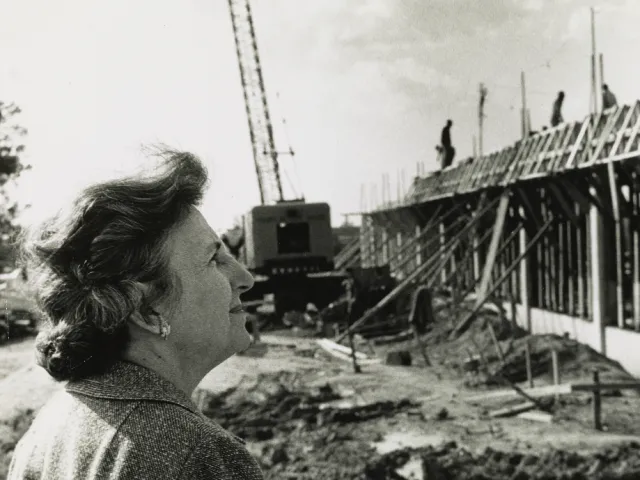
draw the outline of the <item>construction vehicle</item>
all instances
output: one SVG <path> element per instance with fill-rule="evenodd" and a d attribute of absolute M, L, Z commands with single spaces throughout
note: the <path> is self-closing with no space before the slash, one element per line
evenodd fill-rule
<path fill-rule="evenodd" d="M 282 313 L 291 310 L 303 310 L 307 303 L 312 302 L 320 308 L 341 294 L 341 282 L 345 275 L 334 272 L 334 252 L 330 206 L 326 203 L 307 203 L 304 198 L 284 199 L 281 178 L 279 156 L 283 154 L 276 147 L 256 38 L 252 13 L 249 0 L 229 0 L 229 5 L 255 167 L 260 193 L 261 205 L 252 208 L 243 218 L 235 233 L 229 232 L 223 236 L 223 240 L 256 277 L 256 283 L 253 289 L 244 296 L 245 303 L 258 300 L 267 294 L 274 294 L 276 310 Z M 286 154 L 294 155 L 291 149 Z"/>

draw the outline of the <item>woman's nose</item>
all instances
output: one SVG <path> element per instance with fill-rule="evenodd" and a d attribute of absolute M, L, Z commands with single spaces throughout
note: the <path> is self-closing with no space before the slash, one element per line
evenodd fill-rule
<path fill-rule="evenodd" d="M 247 291 L 251 289 L 254 285 L 255 281 L 253 275 L 247 270 L 245 266 L 235 260 L 236 267 L 235 270 L 235 285 L 238 290 L 242 293 Z"/>

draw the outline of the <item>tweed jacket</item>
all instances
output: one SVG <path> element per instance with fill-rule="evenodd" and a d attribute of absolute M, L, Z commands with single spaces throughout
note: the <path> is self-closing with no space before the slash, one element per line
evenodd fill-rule
<path fill-rule="evenodd" d="M 215 479 L 220 480 L 256 480 L 264 478 L 258 465 L 245 448 L 242 441 L 203 415 L 189 397 L 166 380 L 146 368 L 127 362 L 119 362 L 106 373 L 78 381 L 70 382 L 41 409 L 30 428 L 16 446 L 9 471 L 8 480 L 136 479 L 147 480 Z"/>

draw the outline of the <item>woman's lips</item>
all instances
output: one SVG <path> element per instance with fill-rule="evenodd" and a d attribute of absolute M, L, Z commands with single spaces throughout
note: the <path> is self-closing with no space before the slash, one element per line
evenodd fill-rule
<path fill-rule="evenodd" d="M 230 309 L 230 313 L 240 313 L 244 312 L 243 306 L 242 305 L 238 305 Z"/>

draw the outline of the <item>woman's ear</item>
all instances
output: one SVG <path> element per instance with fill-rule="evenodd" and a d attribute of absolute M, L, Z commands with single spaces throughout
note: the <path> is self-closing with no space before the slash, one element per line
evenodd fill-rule
<path fill-rule="evenodd" d="M 161 316 L 155 311 L 152 310 L 144 314 L 139 311 L 132 313 L 129 318 L 129 322 L 136 326 L 154 334 L 158 334 L 160 330 L 162 322 Z"/>
<path fill-rule="evenodd" d="M 137 310 L 130 315 L 128 321 L 137 327 L 152 333 L 157 334 L 159 333 L 161 327 L 162 321 L 161 315 L 153 308 L 147 306 L 141 310 Z M 146 283 L 137 282 L 137 286 L 142 292 L 143 296 L 149 296 L 150 287 Z"/>

